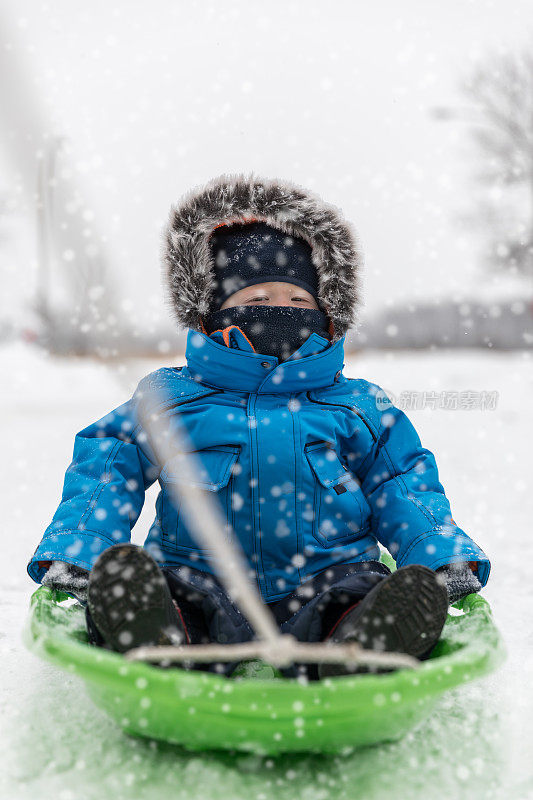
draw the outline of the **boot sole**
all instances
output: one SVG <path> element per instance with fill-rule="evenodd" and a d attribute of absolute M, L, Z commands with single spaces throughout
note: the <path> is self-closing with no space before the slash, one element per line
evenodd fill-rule
<path fill-rule="evenodd" d="M 353 611 L 354 620 L 350 621 L 350 614 L 340 622 L 329 641 L 338 642 L 358 641 L 364 648 L 380 651 L 404 653 L 417 658 L 429 653 L 438 640 L 447 617 L 448 595 L 445 586 L 440 583 L 434 571 L 421 565 L 411 565 L 397 570 L 371 590 Z M 319 671 L 321 677 L 348 674 L 349 670 L 341 665 L 322 665 Z"/>
<path fill-rule="evenodd" d="M 152 557 L 142 548 L 127 544 L 112 546 L 99 556 L 90 574 L 88 589 L 88 608 L 95 625 L 109 648 L 121 652 L 143 645 L 156 645 L 177 644 L 184 641 L 186 637 L 182 623 L 176 611 L 165 579 Z"/>

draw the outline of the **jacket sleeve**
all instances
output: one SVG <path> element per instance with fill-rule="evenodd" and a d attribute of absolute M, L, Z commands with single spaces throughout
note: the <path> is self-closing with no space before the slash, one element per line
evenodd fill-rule
<path fill-rule="evenodd" d="M 371 508 L 374 535 L 391 552 L 399 567 L 415 563 L 425 565 L 435 570 L 444 565 L 459 561 L 476 562 L 473 566 L 482 585 L 486 584 L 490 570 L 490 561 L 482 550 L 453 520 L 449 502 L 440 481 L 434 455 L 422 445 L 415 429 L 405 414 L 391 403 L 379 387 L 375 387 L 380 395 L 382 408 L 364 416 L 375 437 L 371 450 L 358 469 L 362 489 Z"/>
<path fill-rule="evenodd" d="M 146 490 L 157 478 L 160 471 L 147 444 L 147 437 L 138 422 L 135 397 L 76 435 L 72 462 L 66 471 L 61 503 L 28 565 L 28 572 L 33 581 L 40 582 L 46 571 L 46 565 L 38 562 L 63 561 L 90 571 L 99 554 L 113 544 L 129 542 L 131 530 L 135 524 L 142 509 Z"/>

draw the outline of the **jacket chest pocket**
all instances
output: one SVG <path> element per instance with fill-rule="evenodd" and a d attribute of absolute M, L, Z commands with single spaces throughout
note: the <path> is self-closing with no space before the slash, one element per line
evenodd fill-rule
<path fill-rule="evenodd" d="M 305 448 L 305 454 L 314 478 L 312 533 L 316 540 L 323 546 L 329 547 L 350 542 L 357 538 L 369 528 L 370 507 L 357 481 L 340 459 L 331 443 L 326 442 L 309 443 Z"/>
<path fill-rule="evenodd" d="M 181 509 L 180 491 L 186 492 L 189 487 L 200 489 L 217 502 L 226 520 L 226 534 L 234 528 L 234 505 L 232 501 L 234 468 L 240 453 L 241 445 L 221 445 L 192 452 L 198 471 L 191 475 L 186 467 L 184 454 L 178 454 L 171 459 L 160 473 L 160 479 L 163 486 L 162 537 L 166 547 L 178 551 L 204 550 L 189 531 Z M 177 486 L 177 491 L 172 487 Z"/>

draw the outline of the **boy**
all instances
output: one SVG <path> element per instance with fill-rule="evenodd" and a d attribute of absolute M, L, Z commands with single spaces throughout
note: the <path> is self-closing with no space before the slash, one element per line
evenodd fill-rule
<path fill-rule="evenodd" d="M 155 412 L 171 433 L 179 418 L 202 467 L 194 483 L 218 499 L 227 520 L 227 534 L 239 540 L 259 590 L 281 629 L 302 641 L 359 641 L 363 646 L 425 657 L 439 638 L 449 603 L 485 585 L 491 567 L 485 553 L 454 523 L 432 454 L 422 446 L 412 425 L 375 384 L 343 375 L 343 343 L 359 302 L 358 277 L 361 261 L 355 235 L 338 210 L 293 184 L 243 176 L 221 177 L 185 197 L 169 216 L 164 255 L 172 305 L 179 323 L 189 328 L 185 367 L 159 369 L 142 380 L 132 399 L 76 436 L 73 461 L 66 474 L 62 502 L 27 568 L 32 579 L 66 590 L 88 604 L 88 629 L 94 642 L 121 652 L 142 644 L 241 642 L 253 638 L 251 628 L 219 584 L 210 554 L 198 545 L 173 497 L 172 483 L 183 481 L 178 455 L 159 465 L 141 421 Z M 161 484 L 154 520 L 143 549 L 127 544 L 149 487 L 157 478 Z M 379 560 L 378 540 L 390 550 L 400 568 L 393 575 Z M 345 673 L 345 666 L 323 665 L 312 677 Z"/>

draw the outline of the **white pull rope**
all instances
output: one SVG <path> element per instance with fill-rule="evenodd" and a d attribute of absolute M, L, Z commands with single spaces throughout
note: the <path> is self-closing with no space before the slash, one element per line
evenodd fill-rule
<path fill-rule="evenodd" d="M 407 668 L 415 669 L 421 665 L 418 660 L 406 654 L 366 650 L 355 642 L 340 644 L 299 642 L 290 635 L 279 635 L 275 641 L 253 641 L 236 644 L 220 644 L 173 646 L 139 647 L 126 652 L 126 659 L 133 661 L 145 661 L 168 664 L 173 663 L 231 662 L 258 658 L 274 666 L 283 667 L 293 663 L 342 664 L 349 667 L 361 664 L 366 666 L 393 669 Z"/>

